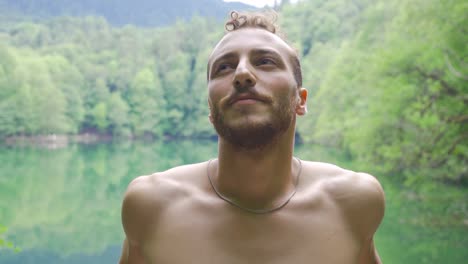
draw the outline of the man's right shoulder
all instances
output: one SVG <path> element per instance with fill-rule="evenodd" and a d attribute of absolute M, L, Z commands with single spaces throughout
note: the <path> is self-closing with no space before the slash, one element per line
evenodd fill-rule
<path fill-rule="evenodd" d="M 171 200 L 172 202 L 180 196 L 185 194 L 188 188 L 196 184 L 196 179 L 201 177 L 197 176 L 204 171 L 202 168 L 204 163 L 199 163 L 197 164 L 193 164 L 180 166 L 161 172 L 157 172 L 150 175 L 139 176 L 131 181 L 125 193 L 124 200 L 124 206 L 126 201 L 131 202 L 131 205 L 137 207 L 141 206 L 148 207 L 163 206 L 166 201 Z"/>
<path fill-rule="evenodd" d="M 155 206 L 159 204 L 158 197 L 163 196 L 162 193 L 170 191 L 172 182 L 172 180 L 164 176 L 164 173 L 153 173 L 155 174 L 140 176 L 132 180 L 128 186 L 124 196 L 124 206 L 138 207 L 143 206 L 145 207 L 150 206 Z"/>
<path fill-rule="evenodd" d="M 151 225 L 157 224 L 160 214 L 170 206 L 177 203 L 177 201 L 190 194 L 194 187 L 194 179 L 202 172 L 203 163 L 176 167 L 166 171 L 154 173 L 150 175 L 140 176 L 131 181 L 124 195 L 122 206 L 122 222 L 127 236 L 131 240 L 140 240 Z"/>

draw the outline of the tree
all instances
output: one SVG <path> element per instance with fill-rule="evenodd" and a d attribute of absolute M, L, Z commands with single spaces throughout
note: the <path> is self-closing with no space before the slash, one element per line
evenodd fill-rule
<path fill-rule="evenodd" d="M 134 135 L 138 136 L 151 135 L 161 136 L 162 134 L 161 121 L 166 117 L 166 108 L 161 85 L 158 79 L 149 68 L 144 68 L 135 75 L 128 93 L 128 100 L 131 108 L 130 115 L 130 119 Z"/>
<path fill-rule="evenodd" d="M 128 113 L 129 107 L 125 101 L 121 97 L 119 92 L 114 92 L 109 96 L 107 103 L 107 111 L 108 131 L 112 134 L 116 136 L 126 136 L 130 135 L 129 122 Z"/>

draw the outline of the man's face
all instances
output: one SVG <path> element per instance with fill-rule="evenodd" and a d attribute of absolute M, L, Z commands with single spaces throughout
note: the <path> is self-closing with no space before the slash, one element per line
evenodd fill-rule
<path fill-rule="evenodd" d="M 294 124 L 295 117 L 298 108 L 301 104 L 301 100 L 298 95 L 298 88 L 294 76 L 290 58 L 294 55 L 294 51 L 279 37 L 263 29 L 245 28 L 228 33 L 218 44 L 210 57 L 208 76 L 209 102 L 210 108 L 210 119 L 218 133 L 221 137 L 236 146 L 246 149 L 253 149 L 260 148 L 270 143 Z"/>

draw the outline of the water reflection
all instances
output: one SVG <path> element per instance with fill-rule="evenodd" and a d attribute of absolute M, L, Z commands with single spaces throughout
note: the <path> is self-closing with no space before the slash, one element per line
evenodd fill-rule
<path fill-rule="evenodd" d="M 23 252 L 0 251 L 0 263 L 116 263 L 119 255 L 123 234 L 120 221 L 120 205 L 123 192 L 130 181 L 136 176 L 163 170 L 178 165 L 203 161 L 215 156 L 217 149 L 216 142 L 179 141 L 175 142 L 131 142 L 114 144 L 76 145 L 54 150 L 37 148 L 0 148 L 0 224 L 9 227 L 7 238 L 21 248 Z M 460 263 L 468 257 L 465 249 L 468 245 L 468 228 L 463 222 L 466 217 L 466 208 L 458 208 L 465 203 L 453 201 L 467 198 L 467 194 L 455 189 L 435 187 L 428 191 L 429 195 L 422 196 L 392 183 L 388 179 L 380 178 L 387 195 L 387 212 L 383 223 L 377 235 L 376 242 L 384 263 Z M 356 170 L 369 169 L 369 166 L 352 164 L 343 152 L 310 145 L 297 147 L 297 154 L 304 159 L 327 161 Z"/>
<path fill-rule="evenodd" d="M 117 263 L 120 255 L 121 247 L 120 245 L 114 245 L 116 246 L 111 246 L 102 252 L 94 254 L 76 253 L 70 255 L 64 256 L 52 251 L 46 250 L 36 250 L 36 249 L 24 251 L 19 254 L 16 254 L 9 252 L 2 253 L 0 258 L 1 262 L 6 264 L 9 263 L 14 264 L 18 263 L 25 264 L 36 264 L 40 263 L 49 264 L 101 264 L 110 263 L 114 264 Z"/>

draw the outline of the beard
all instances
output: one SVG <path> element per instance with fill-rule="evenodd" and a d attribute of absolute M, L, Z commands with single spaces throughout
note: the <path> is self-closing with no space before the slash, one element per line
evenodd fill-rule
<path fill-rule="evenodd" d="M 243 150 L 256 150 L 261 149 L 275 142 L 277 138 L 288 130 L 292 123 L 293 118 L 295 114 L 293 104 L 293 100 L 286 95 L 270 105 L 272 109 L 268 120 L 260 121 L 253 119 L 248 110 L 242 109 L 238 110 L 240 114 L 245 115 L 241 124 L 234 125 L 229 123 L 225 115 L 219 108 L 225 109 L 230 106 L 223 106 L 213 105 L 211 112 L 214 127 L 220 137 L 224 139 L 231 144 Z"/>

